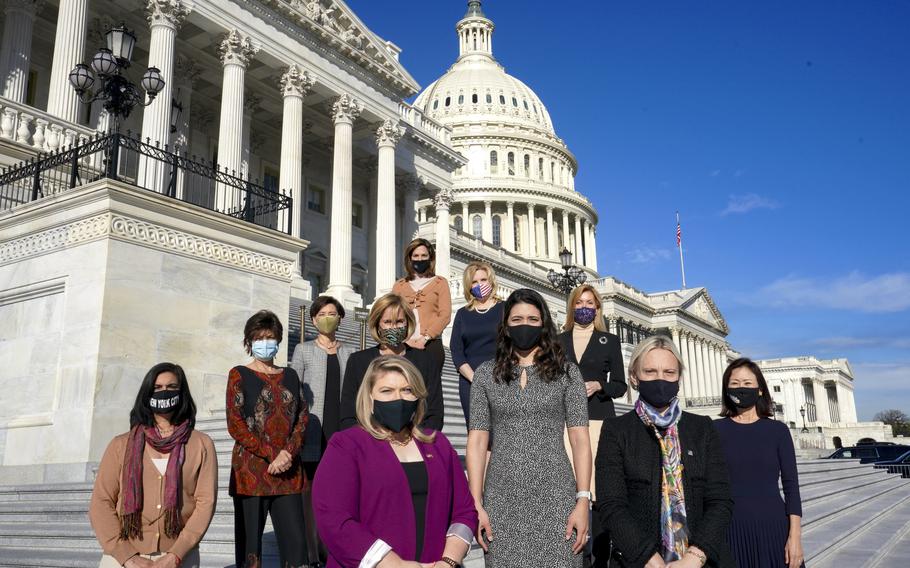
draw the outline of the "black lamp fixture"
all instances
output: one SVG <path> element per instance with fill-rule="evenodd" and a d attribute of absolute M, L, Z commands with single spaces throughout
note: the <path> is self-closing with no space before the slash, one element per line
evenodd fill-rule
<path fill-rule="evenodd" d="M 809 433 L 809 431 L 807 427 L 806 426 L 805 416 L 806 414 L 806 410 L 804 406 L 800 406 L 800 413 L 802 417 L 803 425 L 802 430 L 801 428 L 801 433 Z"/>
<path fill-rule="evenodd" d="M 565 246 L 559 256 L 564 273 L 560 274 L 552 269 L 549 270 L 547 277 L 552 286 L 567 295 L 576 287 L 584 283 L 587 276 L 583 269 L 576 266 L 572 265 L 572 254 Z"/>
<path fill-rule="evenodd" d="M 182 103 L 176 98 L 179 97 L 179 88 L 177 94 L 178 95 L 172 98 L 171 104 L 170 131 L 172 134 L 177 132 L 178 128 L 179 120 L 181 114 L 183 110 Z"/>
<path fill-rule="evenodd" d="M 137 36 L 123 24 L 107 31 L 105 35 L 106 47 L 102 47 L 92 58 L 90 66 L 84 63 L 77 64 L 69 73 L 69 80 L 83 104 L 89 104 L 95 101 L 103 101 L 105 109 L 114 117 L 115 125 L 122 119 L 128 117 L 135 105 L 148 106 L 166 85 L 159 68 L 153 66 L 148 68 L 139 82 L 144 93 L 122 73 L 130 66 Z M 99 81 L 99 87 L 92 93 L 92 87 Z"/>

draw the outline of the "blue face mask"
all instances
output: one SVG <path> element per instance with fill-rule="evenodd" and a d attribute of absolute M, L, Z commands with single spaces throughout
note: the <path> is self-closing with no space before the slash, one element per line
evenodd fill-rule
<path fill-rule="evenodd" d="M 252 341 L 251 349 L 252 355 L 255 359 L 262 361 L 271 361 L 278 354 L 278 341 L 274 339 L 261 339 Z"/>

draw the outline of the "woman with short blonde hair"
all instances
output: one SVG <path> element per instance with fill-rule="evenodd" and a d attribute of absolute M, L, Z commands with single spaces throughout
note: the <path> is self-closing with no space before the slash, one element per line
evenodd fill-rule
<path fill-rule="evenodd" d="M 475 261 L 466 266 L 463 276 L 463 286 L 466 305 L 456 312 L 450 339 L 450 349 L 452 361 L 460 376 L 459 383 L 459 396 L 466 423 L 469 417 L 470 393 L 474 372 L 483 362 L 493 359 L 495 355 L 498 328 L 503 316 L 503 305 L 497 296 L 497 287 L 494 269 L 489 263 Z"/>
<path fill-rule="evenodd" d="M 441 379 L 435 371 L 435 363 L 425 350 L 413 348 L 406 342 L 416 328 L 416 318 L 405 300 L 395 293 L 389 293 L 375 300 L 367 319 L 366 326 L 376 345 L 351 354 L 347 362 L 342 383 L 340 415 L 340 427 L 344 429 L 357 425 L 357 395 L 370 363 L 382 355 L 395 355 L 405 358 L 415 365 L 423 378 L 428 392 L 427 408 L 420 426 L 442 431 L 443 421 L 443 402 Z"/>
<path fill-rule="evenodd" d="M 478 517 L 458 455 L 443 433 L 418 427 L 427 405 L 428 391 L 417 368 L 408 360 L 395 356 L 385 355 L 372 360 L 357 393 L 357 426 L 337 433 L 330 441 L 315 477 L 313 493 L 317 527 L 329 553 L 328 568 L 369 567 L 421 568 L 427 566 L 459 566 L 469 549 Z"/>

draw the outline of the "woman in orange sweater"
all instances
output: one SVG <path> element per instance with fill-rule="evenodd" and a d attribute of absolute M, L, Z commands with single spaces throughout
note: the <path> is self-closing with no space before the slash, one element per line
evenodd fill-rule
<path fill-rule="evenodd" d="M 217 459 L 214 445 L 209 436 L 194 429 L 196 408 L 183 369 L 174 363 L 160 363 L 151 368 L 143 380 L 130 415 L 130 431 L 114 438 L 108 446 L 100 463 L 91 499 L 89 517 L 97 538 L 104 552 L 99 568 L 176 568 L 198 568 L 200 564 L 198 546 L 214 514 L 217 489 Z"/>

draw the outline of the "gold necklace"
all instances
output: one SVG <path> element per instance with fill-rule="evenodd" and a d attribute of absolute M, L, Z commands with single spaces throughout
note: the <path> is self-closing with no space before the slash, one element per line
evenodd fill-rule
<path fill-rule="evenodd" d="M 389 438 L 389 442 L 394 445 L 401 447 L 404 447 L 408 445 L 412 439 L 411 433 L 408 433 L 403 441 L 399 441 L 392 437 Z"/>
<path fill-rule="evenodd" d="M 320 335 L 316 339 L 317 344 L 321 347 L 326 350 L 331 350 L 336 348 L 338 344 L 337 338 L 327 345 L 323 342 L 320 341 L 320 338 L 324 336 Z"/>

